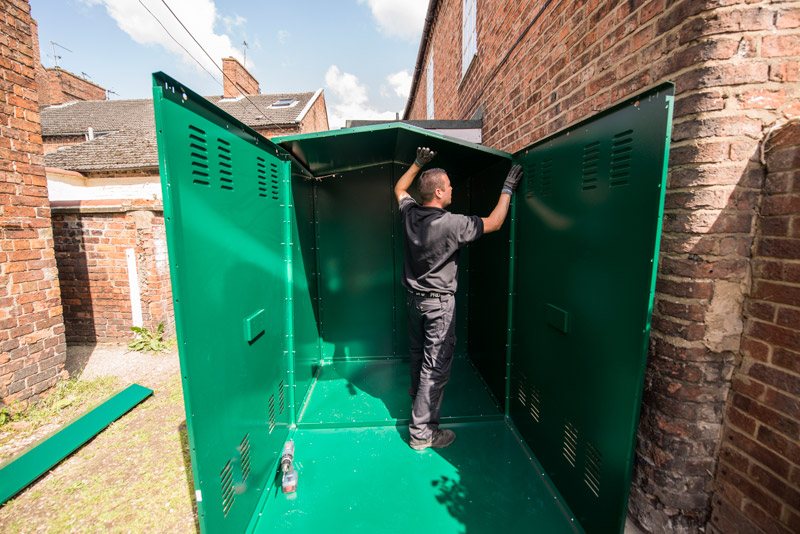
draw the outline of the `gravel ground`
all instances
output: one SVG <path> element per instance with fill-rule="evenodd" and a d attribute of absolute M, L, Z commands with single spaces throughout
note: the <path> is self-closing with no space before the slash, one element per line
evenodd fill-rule
<path fill-rule="evenodd" d="M 94 345 L 76 345 L 68 346 L 67 351 L 66 368 L 71 379 L 77 377 L 86 380 L 102 376 L 115 376 L 119 378 L 122 385 L 136 383 L 152 389 L 167 380 L 180 374 L 180 367 L 177 349 L 173 349 L 169 352 L 152 354 L 132 351 L 122 344 L 98 344 Z"/>

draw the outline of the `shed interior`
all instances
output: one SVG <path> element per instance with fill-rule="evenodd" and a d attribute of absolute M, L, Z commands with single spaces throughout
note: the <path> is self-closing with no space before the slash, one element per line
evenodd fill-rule
<path fill-rule="evenodd" d="M 267 140 L 167 75 L 154 74 L 154 97 L 172 282 L 195 488 L 202 532 L 329 531 L 332 522 L 349 531 L 408 531 L 423 525 L 445 532 L 489 532 L 501 526 L 512 532 L 623 532 L 649 333 L 672 106 L 672 85 L 659 86 L 512 155 L 398 123 Z M 456 430 L 457 441 L 446 449 L 414 451 L 407 446 L 410 407 L 405 292 L 400 280 L 403 259 L 402 234 L 393 185 L 413 160 L 417 146 L 428 146 L 439 152 L 431 165 L 446 169 L 454 186 L 452 212 L 487 216 L 497 200 L 503 179 L 514 161 L 526 170 L 504 227 L 462 250 L 459 272 L 456 357 L 442 408 L 442 426 Z M 281 494 L 277 466 L 285 440 L 294 439 L 299 483 L 297 493 Z"/>

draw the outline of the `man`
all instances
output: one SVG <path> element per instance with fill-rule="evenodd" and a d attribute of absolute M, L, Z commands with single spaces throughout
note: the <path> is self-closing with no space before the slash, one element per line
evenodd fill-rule
<path fill-rule="evenodd" d="M 414 162 L 398 181 L 394 191 L 399 204 L 404 233 L 404 261 L 402 281 L 408 292 L 407 300 L 411 361 L 411 384 L 410 391 L 413 401 L 410 429 L 410 446 L 415 450 L 446 447 L 455 441 L 455 432 L 438 428 L 444 388 L 449 378 L 455 343 L 455 298 L 459 249 L 488 233 L 500 229 L 506 217 L 510 201 L 522 174 L 522 168 L 517 165 L 511 169 L 505 181 L 497 205 L 487 218 L 454 214 L 445 210 L 451 203 L 453 189 L 446 171 L 436 168 L 425 171 L 419 178 L 418 189 L 423 205 L 418 204 L 407 192 L 418 172 L 434 158 L 435 152 L 425 147 L 419 147 Z"/>

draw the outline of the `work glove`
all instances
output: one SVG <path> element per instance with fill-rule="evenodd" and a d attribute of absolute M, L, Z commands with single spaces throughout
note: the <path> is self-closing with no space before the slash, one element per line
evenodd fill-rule
<path fill-rule="evenodd" d="M 505 180 L 501 194 L 505 193 L 506 194 L 512 195 L 515 191 L 523 174 L 523 170 L 521 165 L 514 165 L 510 170 Z"/>
<path fill-rule="evenodd" d="M 426 147 L 418 147 L 416 157 L 414 163 L 421 168 L 432 160 L 436 154 L 436 152 Z"/>

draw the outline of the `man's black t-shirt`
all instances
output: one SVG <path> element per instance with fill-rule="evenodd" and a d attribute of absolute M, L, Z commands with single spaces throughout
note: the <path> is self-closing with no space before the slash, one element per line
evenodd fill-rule
<path fill-rule="evenodd" d="M 421 206 L 412 197 L 404 197 L 399 204 L 404 233 L 404 246 L 403 285 L 412 290 L 427 292 L 455 293 L 457 286 L 458 258 L 460 248 L 476 240 L 483 235 L 483 220 L 479 217 L 454 214 L 440 208 Z"/>

